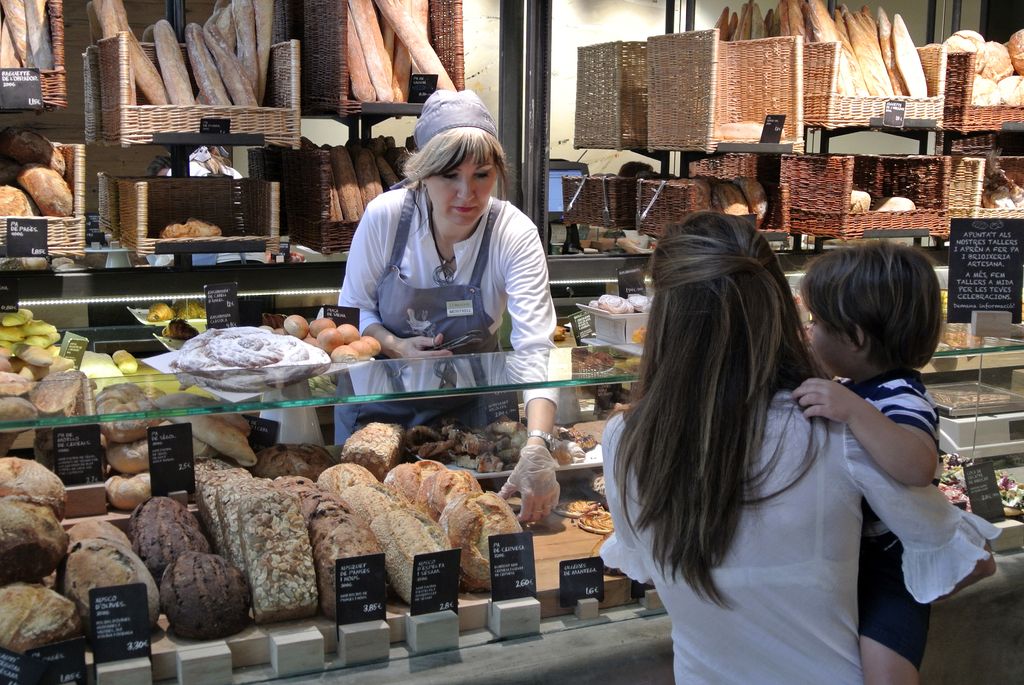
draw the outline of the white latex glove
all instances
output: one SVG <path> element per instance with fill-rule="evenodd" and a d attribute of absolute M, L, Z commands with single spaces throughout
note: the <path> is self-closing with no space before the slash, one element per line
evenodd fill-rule
<path fill-rule="evenodd" d="M 519 519 L 524 522 L 538 521 L 548 516 L 559 501 L 560 488 L 555 475 L 557 463 L 545 446 L 527 444 L 521 449 L 519 462 L 498 495 L 506 499 L 516 492 L 522 493 L 522 502 Z"/>

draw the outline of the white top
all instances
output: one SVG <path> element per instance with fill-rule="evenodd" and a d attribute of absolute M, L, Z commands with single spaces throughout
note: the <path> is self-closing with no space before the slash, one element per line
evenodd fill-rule
<path fill-rule="evenodd" d="M 557 319 L 550 294 L 546 256 L 536 227 L 526 215 L 509 203 L 504 203 L 493 228 L 488 265 L 481 284 L 484 308 L 494 322 L 490 329 L 492 333 L 498 331 L 506 309 L 512 319 L 511 344 L 516 351 L 528 351 L 555 347 L 551 338 Z M 407 244 L 399 268 L 411 287 L 436 288 L 432 275 L 439 262 L 429 228 L 425 193 L 404 189 L 384 193 L 369 203 L 355 233 L 348 257 L 344 282 L 338 305 L 360 308 L 360 331 L 375 323 L 382 324 L 378 310 L 377 287 L 386 269 L 392 250 L 404 200 L 407 192 L 417 192 L 417 201 Z M 455 244 L 456 268 L 453 283 L 468 284 L 479 252 L 483 231 L 477 230 L 467 239 Z M 542 396 L 556 403 L 557 390 L 537 390 L 524 393 L 526 400 Z"/>
<path fill-rule="evenodd" d="M 610 420 L 604 434 L 604 470 L 608 503 L 616 531 L 605 543 L 600 554 L 609 566 L 618 568 L 635 580 L 653 582 L 671 617 L 676 683 L 787 683 L 862 683 L 858 648 L 857 582 L 862 496 L 900 538 L 905 548 L 903 563 L 907 587 L 918 601 L 929 602 L 948 592 L 988 554 L 982 549 L 986 538 L 993 539 L 1000 533 L 994 526 L 947 503 L 935 487 L 906 488 L 881 472 L 843 424 L 806 419 L 788 392 L 778 394 L 770 409 L 762 458 L 766 461 L 779 451 L 777 467 L 765 486 L 770 493 L 791 482 L 810 446 L 816 456 L 808 473 L 792 488 L 764 504 L 744 511 L 728 557 L 714 572 L 715 583 L 733 608 L 724 608 L 700 599 L 681 577 L 669 581 L 652 557 L 650 534 L 628 527 L 623 514 L 623 496 L 615 474 L 616 452 L 624 424 L 621 416 Z M 640 508 L 632 494 L 627 495 L 631 515 L 636 516 Z"/>

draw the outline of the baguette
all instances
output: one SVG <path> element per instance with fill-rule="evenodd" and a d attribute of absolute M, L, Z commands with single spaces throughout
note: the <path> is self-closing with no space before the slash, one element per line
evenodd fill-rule
<path fill-rule="evenodd" d="M 257 100 L 262 106 L 266 93 L 270 54 L 273 38 L 274 0 L 253 0 L 256 26 L 256 38 L 258 62 Z"/>
<path fill-rule="evenodd" d="M 231 51 L 235 52 L 237 48 L 237 36 L 233 13 L 229 4 L 214 13 L 216 15 L 211 17 L 212 25 L 216 27 L 224 38 Z"/>
<path fill-rule="evenodd" d="M 25 0 L 25 10 L 26 16 L 28 48 L 32 64 L 36 67 L 43 70 L 52 70 L 54 66 L 54 61 L 48 17 L 46 7 L 46 0 Z"/>
<path fill-rule="evenodd" d="M 329 219 L 332 221 L 343 221 L 343 216 L 337 189 L 332 186 L 329 191 Z"/>
<path fill-rule="evenodd" d="M 738 26 L 738 35 L 733 36 L 732 40 L 746 40 L 750 38 L 751 19 L 752 7 L 751 3 L 745 3 L 741 8 Z"/>
<path fill-rule="evenodd" d="M 811 40 L 814 42 L 840 42 L 837 28 L 835 23 L 829 14 L 823 0 L 809 0 L 806 9 L 806 15 L 811 28 Z"/>
<path fill-rule="evenodd" d="M 29 65 L 30 58 L 27 37 L 27 21 L 24 0 L 0 0 L 3 9 L 4 23 L 9 31 L 15 52 L 20 63 L 24 65 Z"/>
<path fill-rule="evenodd" d="M 353 95 L 356 100 L 367 102 L 375 101 L 376 95 L 368 73 L 361 44 L 353 22 L 349 21 L 347 29 L 347 58 Z"/>
<path fill-rule="evenodd" d="M 199 95 L 198 99 L 201 103 L 219 106 L 229 106 L 231 101 L 221 78 L 216 68 L 215 62 L 206 45 L 202 27 L 198 24 L 190 23 L 185 30 L 187 49 L 194 76 L 199 87 Z"/>
<path fill-rule="evenodd" d="M 774 31 L 774 9 L 770 8 L 764 17 L 763 23 L 764 23 L 763 31 L 765 37 L 772 37 L 776 35 Z"/>
<path fill-rule="evenodd" d="M 895 95 L 908 95 L 908 91 L 896 66 L 893 48 L 892 25 L 884 9 L 879 5 L 877 12 L 878 39 L 883 60 Z"/>
<path fill-rule="evenodd" d="M 343 216 L 346 221 L 359 221 L 362 215 L 364 207 L 354 166 L 348 150 L 343 146 L 338 146 L 331 149 L 330 153 L 334 184 L 338 194 Z"/>
<path fill-rule="evenodd" d="M 790 35 L 794 35 L 804 37 L 806 43 L 806 32 L 804 15 L 801 7 L 800 0 L 788 0 L 787 5 L 788 16 L 790 31 Z"/>
<path fill-rule="evenodd" d="M 862 97 L 867 97 L 868 93 L 861 70 L 848 35 L 845 23 L 838 8 L 835 13 L 835 24 L 840 43 L 842 43 L 843 58 L 840 65 L 845 64 L 851 88 L 847 95 Z"/>
<path fill-rule="evenodd" d="M 104 38 L 116 37 L 121 32 L 126 33 L 129 44 L 130 62 L 136 87 L 145 97 L 150 105 L 168 105 L 168 98 L 158 70 L 142 49 L 138 41 L 128 25 L 124 7 L 120 0 L 94 0 L 99 3 L 97 10 Z"/>
<path fill-rule="evenodd" d="M 391 102 L 395 99 L 392 84 L 392 70 L 390 58 L 385 49 L 381 29 L 372 5 L 372 0 L 348 0 L 350 23 L 355 25 L 369 77 L 374 89 L 376 101 Z"/>
<path fill-rule="evenodd" d="M 216 63 L 225 87 L 234 105 L 243 106 L 257 106 L 253 84 L 248 79 L 244 70 L 237 57 L 230 50 L 223 36 L 216 27 L 207 27 L 202 30 L 207 47 Z"/>
<path fill-rule="evenodd" d="M 237 59 L 248 82 L 253 85 L 253 95 L 255 99 L 258 92 L 259 75 L 258 54 L 256 40 L 256 28 L 255 11 L 252 0 L 233 0 L 231 4 L 232 19 L 234 23 L 236 36 L 236 51 Z"/>
<path fill-rule="evenodd" d="M 859 13 L 851 13 L 847 11 L 843 16 L 848 34 L 868 92 L 872 96 L 894 96 L 892 86 L 885 68 L 877 38 L 877 30 L 873 31 L 863 23 L 864 16 Z"/>
<path fill-rule="evenodd" d="M 161 72 L 163 76 L 164 84 L 172 104 L 177 105 L 191 105 L 195 104 L 188 72 L 183 59 L 177 37 L 170 23 L 165 20 L 160 20 L 153 27 L 154 41 Z"/>
<path fill-rule="evenodd" d="M 364 207 L 372 200 L 382 193 L 381 181 L 372 152 L 365 148 L 360 148 L 353 152 L 353 159 L 360 192 L 362 197 Z"/>
<path fill-rule="evenodd" d="M 788 0 L 780 0 L 778 8 L 778 13 L 779 31 L 781 36 L 787 36 L 792 35 L 789 19 Z"/>
<path fill-rule="evenodd" d="M 0 68 L 19 68 L 23 66 L 14 47 L 8 24 L 5 20 L 0 28 Z"/>
<path fill-rule="evenodd" d="M 90 36 L 90 42 L 94 44 L 103 37 L 102 28 L 97 13 L 96 5 L 94 0 L 90 0 L 86 5 L 86 10 L 88 19 Z"/>
<path fill-rule="evenodd" d="M 396 102 L 406 102 L 408 98 L 409 81 L 412 70 L 412 59 L 408 49 L 401 41 L 396 38 L 393 65 L 393 88 Z M 411 13 L 413 9 L 411 0 L 403 0 L 407 11 Z"/>
<path fill-rule="evenodd" d="M 892 46 L 895 62 L 900 76 L 905 86 L 907 94 L 915 98 L 928 98 L 928 86 L 921 61 L 912 39 L 901 15 L 897 14 L 893 17 L 892 34 Z"/>
<path fill-rule="evenodd" d="M 730 10 L 728 6 L 726 6 L 713 27 L 719 29 L 720 34 L 719 37 L 721 41 L 729 41 L 728 29 L 730 18 Z"/>
<path fill-rule="evenodd" d="M 385 19 L 392 27 L 398 37 L 408 48 L 414 64 L 420 73 L 436 73 L 438 77 L 438 89 L 447 90 L 455 90 L 455 86 L 434 50 L 427 39 L 427 35 L 416 28 L 416 24 L 404 7 L 401 0 L 375 0 Z M 366 3 L 370 0 L 360 0 Z"/>
<path fill-rule="evenodd" d="M 382 185 L 382 189 L 385 188 L 389 189 L 400 182 L 400 180 L 386 160 L 382 155 L 374 154 L 373 157 L 379 173 Z"/>
<path fill-rule="evenodd" d="M 751 17 L 750 36 L 751 39 L 759 39 L 765 37 L 764 28 L 764 20 L 759 7 L 755 1 L 752 7 Z"/>
<path fill-rule="evenodd" d="M 144 29 L 142 37 L 142 43 L 151 43 L 155 44 L 155 25 L 151 24 Z M 158 63 L 159 61 L 159 55 L 158 57 Z"/>
<path fill-rule="evenodd" d="M 736 12 L 732 12 L 731 16 L 728 29 L 728 33 L 730 37 L 729 40 L 732 41 L 737 39 L 738 30 L 739 26 L 739 16 Z"/>

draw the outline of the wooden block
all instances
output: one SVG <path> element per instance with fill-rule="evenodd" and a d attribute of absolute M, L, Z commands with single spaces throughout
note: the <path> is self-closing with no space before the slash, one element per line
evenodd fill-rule
<path fill-rule="evenodd" d="M 325 664 L 324 655 L 324 637 L 316 627 L 310 627 L 303 629 L 294 629 L 270 632 L 270 650 L 271 664 L 277 677 L 283 677 L 323 670 Z"/>
<path fill-rule="evenodd" d="M 970 334 L 974 336 L 989 337 L 1009 337 L 1013 335 L 1012 316 L 1011 312 L 983 311 L 973 311 L 971 317 Z"/>
<path fill-rule="evenodd" d="M 459 633 L 486 628 L 488 619 L 488 610 L 490 603 L 490 599 L 483 596 L 460 596 L 459 601 Z"/>
<path fill-rule="evenodd" d="M 70 486 L 66 488 L 67 496 L 65 514 L 65 518 L 75 518 L 87 516 L 101 516 L 106 514 L 106 492 L 104 483 Z"/>
<path fill-rule="evenodd" d="M 179 649 L 176 655 L 177 671 L 177 680 L 180 685 L 221 685 L 232 682 L 232 654 L 225 641 L 221 640 Z"/>
<path fill-rule="evenodd" d="M 168 494 L 168 498 L 169 497 L 174 500 L 186 507 L 188 507 L 189 501 L 189 494 L 185 491 L 176 491 Z"/>
<path fill-rule="evenodd" d="M 458 614 L 450 610 L 441 612 L 406 617 L 406 642 L 411 652 L 417 654 L 456 649 L 458 648 L 459 628 Z"/>
<path fill-rule="evenodd" d="M 487 627 L 492 632 L 499 638 L 508 638 L 539 634 L 540 630 L 541 606 L 539 601 L 531 597 L 491 602 L 489 609 Z"/>
<path fill-rule="evenodd" d="M 149 658 L 138 658 L 96 665 L 96 685 L 152 685 L 152 672 Z"/>
<path fill-rule="evenodd" d="M 1024 544 L 1024 523 L 1012 519 L 1008 519 L 993 524 L 1001 530 L 1001 535 L 995 540 L 991 542 L 991 546 L 994 552 L 1014 551 L 1019 550 Z"/>
<path fill-rule="evenodd" d="M 599 618 L 599 601 L 595 598 L 587 598 L 578 600 L 575 611 L 576 618 L 580 620 L 593 620 Z"/>
<path fill-rule="evenodd" d="M 228 646 L 232 653 L 233 667 L 237 669 L 252 666 L 265 664 L 270 661 L 270 640 L 266 631 L 261 627 L 253 625 L 246 628 L 242 632 L 227 639 Z"/>
<path fill-rule="evenodd" d="M 643 608 L 649 611 L 664 611 L 664 606 L 656 589 L 647 589 L 644 596 L 640 599 L 640 603 Z"/>
<path fill-rule="evenodd" d="M 337 627 L 337 654 L 340 664 L 344 667 L 388 660 L 390 652 L 390 627 L 386 621 L 379 620 L 341 626 Z"/>
<path fill-rule="evenodd" d="M 404 642 L 406 635 L 406 614 L 389 611 L 386 612 L 386 620 L 390 629 L 390 640 L 392 644 L 397 643 Z"/>
<path fill-rule="evenodd" d="M 324 638 L 324 644 L 325 654 L 329 654 L 335 652 L 337 645 L 337 629 L 336 622 L 323 616 L 318 616 L 307 620 L 320 631 Z"/>

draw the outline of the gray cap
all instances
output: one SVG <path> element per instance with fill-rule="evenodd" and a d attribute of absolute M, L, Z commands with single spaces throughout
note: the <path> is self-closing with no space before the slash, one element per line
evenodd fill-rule
<path fill-rule="evenodd" d="M 421 148 L 437 134 L 450 129 L 464 127 L 479 128 L 497 137 L 497 129 L 494 121 L 482 100 L 472 91 L 467 90 L 459 92 L 447 90 L 436 90 L 425 102 L 420 116 L 414 128 L 414 139 L 417 147 Z"/>

